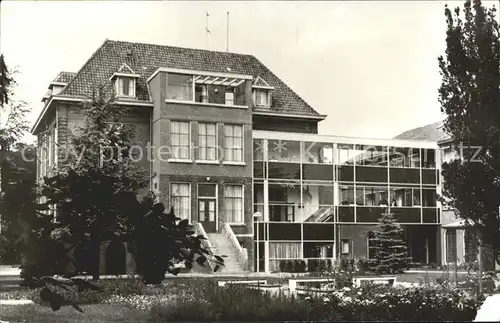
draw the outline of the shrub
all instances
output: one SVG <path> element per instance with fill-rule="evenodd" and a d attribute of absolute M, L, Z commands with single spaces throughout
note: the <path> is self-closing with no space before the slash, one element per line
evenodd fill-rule
<path fill-rule="evenodd" d="M 404 289 L 370 284 L 359 288 L 350 288 L 346 287 L 339 291 L 330 293 L 323 297 L 306 297 L 302 299 L 281 293 L 274 295 L 268 292 L 264 292 L 235 285 L 222 288 L 212 284 L 205 284 L 198 287 L 193 287 L 190 292 L 194 297 L 186 297 L 166 303 L 156 303 L 151 310 L 151 318 L 156 322 L 179 321 L 293 321 L 394 321 L 400 320 L 405 321 L 472 321 L 480 304 L 477 300 L 461 290 L 440 287 L 414 288 Z"/>
<path fill-rule="evenodd" d="M 311 273 L 314 272 L 318 272 L 319 263 L 317 259 L 308 259 L 307 262 L 307 271 Z"/>
<path fill-rule="evenodd" d="M 178 302 L 170 306 L 156 305 L 152 311 L 152 319 L 156 322 L 179 321 L 257 321 L 261 320 L 272 321 L 291 320 L 295 321 L 327 319 L 331 321 L 338 321 L 341 317 L 330 315 L 330 311 L 322 299 L 316 298 L 312 300 L 303 300 L 283 295 L 274 296 L 270 293 L 246 288 L 243 286 L 231 285 L 223 288 L 212 286 L 203 290 L 199 296 L 189 301 Z"/>
<path fill-rule="evenodd" d="M 342 291 L 331 293 L 330 305 L 335 308 L 345 321 L 386 321 L 390 320 L 411 321 L 470 321 L 474 318 L 479 305 L 476 299 L 468 294 L 457 289 L 444 288 L 439 286 L 434 287 L 410 288 L 404 289 L 370 284 L 362 287 L 352 289 L 346 288 Z"/>
<path fill-rule="evenodd" d="M 299 273 L 303 273 L 306 272 L 306 266 L 307 266 L 304 260 L 296 260 L 295 267 L 295 272 Z"/>
<path fill-rule="evenodd" d="M 358 271 L 364 273 L 366 273 L 371 272 L 370 267 L 370 262 L 368 259 L 364 258 L 361 258 L 356 261 L 356 266 Z"/>

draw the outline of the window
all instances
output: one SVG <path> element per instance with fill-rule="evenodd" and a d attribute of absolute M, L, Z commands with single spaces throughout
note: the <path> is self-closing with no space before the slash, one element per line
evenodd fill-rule
<path fill-rule="evenodd" d="M 414 187 L 416 188 L 403 188 L 391 187 L 390 196 L 390 201 L 391 199 L 390 206 L 393 207 L 404 207 L 419 206 L 421 205 L 420 196 L 421 192 L 420 188 Z"/>
<path fill-rule="evenodd" d="M 182 219 L 190 219 L 190 183 L 172 183 L 170 189 L 171 187 L 170 199 L 170 203 L 174 210 L 174 214 L 178 217 Z"/>
<path fill-rule="evenodd" d="M 298 259 L 302 257 L 301 248 L 302 250 L 302 244 L 299 242 L 269 242 L 269 258 L 274 259 Z"/>
<path fill-rule="evenodd" d="M 203 84 L 201 85 L 196 85 L 195 90 L 195 101 L 198 102 L 203 103 L 207 103 L 208 101 L 208 94 L 207 85 L 203 85 Z"/>
<path fill-rule="evenodd" d="M 217 143 L 216 128 L 216 124 L 203 123 L 199 123 L 198 142 L 198 149 L 199 153 L 198 160 L 217 160 Z"/>
<path fill-rule="evenodd" d="M 254 91 L 254 101 L 256 106 L 259 107 L 269 107 L 270 105 L 269 94 L 269 90 L 257 89 L 255 90 Z"/>
<path fill-rule="evenodd" d="M 225 104 L 228 105 L 234 105 L 234 90 L 235 89 L 227 87 L 225 93 Z"/>
<path fill-rule="evenodd" d="M 225 157 L 223 158 L 227 161 L 236 162 L 243 162 L 243 130 L 241 125 L 225 125 L 224 132 L 225 137 L 224 144 L 224 151 Z"/>
<path fill-rule="evenodd" d="M 170 146 L 171 150 L 170 154 L 173 159 L 190 159 L 190 129 L 189 122 L 171 121 L 170 128 Z"/>
<path fill-rule="evenodd" d="M 435 168 L 436 166 L 436 150 L 432 149 L 423 149 L 422 152 L 422 167 L 425 168 Z"/>
<path fill-rule="evenodd" d="M 120 76 L 117 80 L 117 92 L 118 96 L 133 97 L 135 97 L 135 80 L 131 78 L 121 77 Z"/>
<path fill-rule="evenodd" d="M 345 239 L 342 239 L 341 242 L 341 253 L 345 255 L 345 254 L 349 254 L 349 240 Z"/>
<path fill-rule="evenodd" d="M 268 142 L 268 157 L 269 161 L 274 162 L 286 162 L 301 163 L 301 141 L 283 140 L 273 140 L 269 139 Z"/>
<path fill-rule="evenodd" d="M 367 258 L 370 259 L 374 259 L 376 255 L 376 252 L 375 235 L 373 231 L 369 231 L 367 235 Z"/>
<path fill-rule="evenodd" d="M 243 223 L 243 185 L 226 185 L 224 188 L 224 206 L 226 217 L 226 222 L 231 223 Z"/>
<path fill-rule="evenodd" d="M 437 200 L 436 191 L 435 189 L 424 189 L 422 190 L 423 202 L 423 206 L 426 207 L 436 207 L 437 204 L 436 203 Z"/>
<path fill-rule="evenodd" d="M 393 147 L 389 147 L 389 158 L 390 166 L 393 167 L 417 168 L 419 168 L 421 164 L 420 149 L 416 148 L 409 148 Z"/>
<path fill-rule="evenodd" d="M 356 204 L 363 206 L 389 206 L 388 197 L 388 190 L 387 186 L 356 186 Z"/>
<path fill-rule="evenodd" d="M 340 165 L 353 165 L 354 163 L 355 152 L 354 147 L 353 145 L 339 144 L 338 147 L 338 155 L 336 159 L 335 158 L 336 162 Z"/>
<path fill-rule="evenodd" d="M 353 205 L 355 202 L 355 198 L 354 187 L 352 186 L 341 186 L 339 191 L 340 195 L 340 201 L 341 205 Z"/>
<path fill-rule="evenodd" d="M 375 146 L 359 145 L 355 145 L 356 163 L 357 165 L 370 166 L 387 166 L 387 147 L 383 146 Z"/>
<path fill-rule="evenodd" d="M 167 77 L 168 78 L 167 85 L 167 99 L 189 101 L 193 101 L 193 76 L 189 75 L 175 74 L 171 74 L 169 73 Z"/>
<path fill-rule="evenodd" d="M 51 132 L 50 136 L 50 140 L 49 144 L 50 146 L 49 150 L 50 154 L 50 160 L 49 162 L 51 166 L 56 166 L 57 155 L 57 151 L 56 132 L 56 128 L 54 128 Z"/>
<path fill-rule="evenodd" d="M 245 90 L 245 81 L 237 87 L 231 86 L 208 84 L 197 84 L 195 87 L 195 101 L 202 103 L 209 103 L 227 105 L 232 105 L 245 106 L 244 98 Z"/>
<path fill-rule="evenodd" d="M 322 164 L 333 164 L 333 145 L 329 143 L 305 142 L 304 145 L 303 162 L 307 163 Z"/>
<path fill-rule="evenodd" d="M 457 251 L 457 239 L 456 230 L 454 229 L 448 229 L 446 233 L 446 262 L 449 263 L 453 263 L 456 261 Z"/>

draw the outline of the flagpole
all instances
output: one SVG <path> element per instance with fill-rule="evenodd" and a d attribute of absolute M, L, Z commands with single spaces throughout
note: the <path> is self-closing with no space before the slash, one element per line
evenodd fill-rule
<path fill-rule="evenodd" d="M 208 20 L 209 15 L 208 11 L 204 11 L 206 12 L 206 24 L 205 28 L 206 38 L 206 48 L 208 51 L 208 39 L 209 35 Z"/>
<path fill-rule="evenodd" d="M 229 49 L 229 12 L 227 12 L 227 25 L 226 42 L 226 50 L 228 53 Z"/>

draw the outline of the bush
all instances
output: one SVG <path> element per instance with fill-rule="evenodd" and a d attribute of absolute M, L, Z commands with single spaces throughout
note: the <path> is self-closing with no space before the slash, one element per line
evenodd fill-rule
<path fill-rule="evenodd" d="M 335 315 L 330 315 L 330 311 L 322 300 L 317 298 L 313 300 L 303 300 L 282 295 L 275 297 L 268 292 L 262 292 L 235 285 L 230 285 L 223 288 L 215 286 L 211 286 L 200 292 L 199 296 L 188 301 L 178 302 L 174 305 L 168 306 L 156 305 L 152 311 L 152 319 L 156 322 L 179 321 L 260 321 L 264 320 L 269 321 L 305 321 L 327 319 L 331 321 L 338 321 L 342 318 Z"/>
<path fill-rule="evenodd" d="M 347 321 L 436 321 L 469 321 L 473 320 L 480 303 L 473 297 L 460 290 L 440 287 L 409 288 L 405 289 L 370 284 L 359 288 L 352 289 L 346 288 L 342 291 L 331 293 L 330 305 L 335 308 L 340 316 Z"/>
<path fill-rule="evenodd" d="M 306 264 L 304 260 L 298 259 L 294 259 L 296 260 L 281 260 L 279 263 L 279 267 L 281 272 L 296 273 L 302 273 L 306 271 Z"/>
<path fill-rule="evenodd" d="M 370 266 L 370 262 L 368 259 L 364 258 L 361 258 L 357 260 L 356 265 L 358 271 L 362 273 L 367 273 L 371 272 Z"/>
<path fill-rule="evenodd" d="M 344 288 L 340 291 L 333 292 L 321 297 L 308 297 L 301 299 L 281 293 L 276 295 L 236 285 L 232 285 L 222 288 L 212 284 L 205 284 L 190 290 L 192 297 L 185 297 L 167 304 L 156 304 L 151 311 L 152 319 L 156 322 L 179 321 L 295 321 L 400 321 L 469 321 L 473 320 L 480 303 L 474 298 L 459 290 L 440 287 L 414 288 L 404 289 L 370 284 L 359 288 Z"/>

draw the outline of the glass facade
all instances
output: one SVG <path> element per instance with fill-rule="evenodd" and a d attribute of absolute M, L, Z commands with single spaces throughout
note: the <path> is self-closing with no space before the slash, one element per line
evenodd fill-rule
<path fill-rule="evenodd" d="M 402 225 L 440 224 L 437 200 L 437 184 L 438 174 L 435 149 L 354 144 L 337 142 L 266 139 L 254 139 L 254 212 L 261 212 L 259 237 L 254 229 L 255 247 L 260 246 L 258 270 L 263 271 L 262 264 L 269 272 L 297 270 L 304 267 L 309 271 L 342 254 L 336 245 L 336 225 L 349 224 L 376 224 L 382 213 L 391 212 Z M 264 258 L 267 253 L 267 264 Z"/>
<path fill-rule="evenodd" d="M 254 139 L 254 177 L 255 211 L 260 210 L 265 216 L 266 221 L 275 222 L 364 222 L 377 222 L 378 216 L 388 210 L 407 223 L 438 223 L 437 219 L 432 219 L 431 213 L 437 218 L 437 169 L 431 167 L 437 163 L 428 158 L 435 156 L 435 150 L 429 149 L 358 145 L 319 142 L 265 139 Z M 264 201 L 264 191 L 267 192 L 268 202 L 266 207 Z"/>

